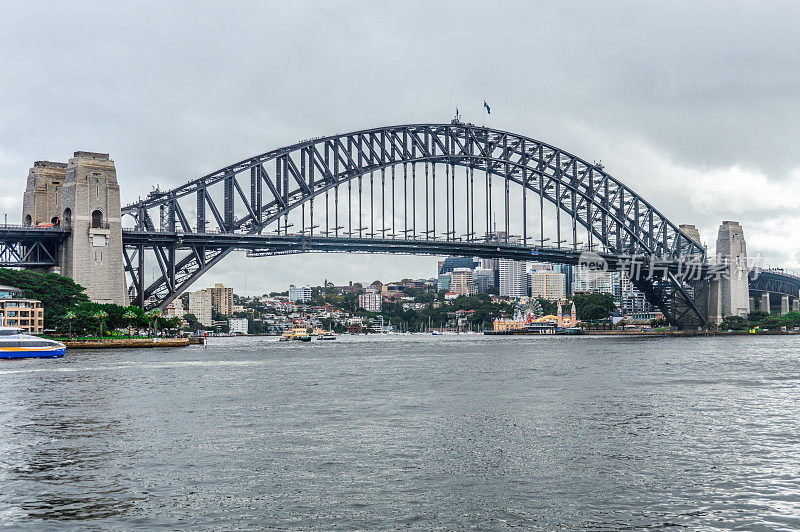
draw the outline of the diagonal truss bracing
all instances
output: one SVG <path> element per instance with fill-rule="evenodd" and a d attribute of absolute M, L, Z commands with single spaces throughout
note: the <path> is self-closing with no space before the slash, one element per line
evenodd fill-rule
<path fill-rule="evenodd" d="M 313 139 L 254 156 L 163 193 L 159 192 L 124 208 L 122 213 L 133 219 L 133 231 L 143 233 L 161 232 L 199 235 L 224 234 L 260 235 L 269 230 L 277 235 L 298 234 L 311 237 L 344 236 L 361 238 L 480 242 L 518 226 L 523 246 L 544 245 L 544 219 L 530 225 L 527 214 L 535 208 L 544 213 L 544 204 L 554 205 L 556 233 L 550 240 L 558 246 L 571 241 L 574 251 L 578 246 L 578 230 L 585 232 L 587 248 L 675 261 L 705 261 L 706 251 L 640 195 L 598 166 L 556 147 L 525 136 L 489 128 L 456 122 L 448 124 L 416 124 L 384 127 Z M 125 261 L 134 301 L 163 307 L 234 249 L 177 241 L 167 244 L 156 241 L 127 246 Z M 657 282 L 633 281 L 670 316 L 677 316 L 676 301 L 700 324 L 706 320 L 694 299 L 692 287 L 668 276 Z M 466 202 L 456 205 L 456 167 L 466 169 Z M 143 273 L 145 252 L 156 258 L 156 277 L 147 284 Z M 485 198 L 474 197 L 475 182 L 484 183 Z M 485 213 L 485 224 L 476 223 L 476 203 Z M 510 202 L 522 201 L 522 215 L 512 212 Z M 504 213 L 499 222 L 493 216 L 497 209 Z M 404 191 L 396 205 L 398 187 Z M 391 197 L 391 206 L 387 212 L 387 195 Z M 162 221 L 156 229 L 153 218 Z"/>

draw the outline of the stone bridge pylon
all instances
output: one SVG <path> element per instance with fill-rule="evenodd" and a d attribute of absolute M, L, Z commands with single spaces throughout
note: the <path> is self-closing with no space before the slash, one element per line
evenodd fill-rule
<path fill-rule="evenodd" d="M 23 203 L 22 223 L 27 226 L 58 225 L 71 231 L 61 250 L 60 267 L 53 270 L 71 278 L 85 288 L 91 301 L 127 305 L 128 301 L 122 255 L 122 238 L 120 192 L 114 163 L 107 154 L 82 151 L 76 151 L 68 163 L 37 161 L 29 172 Z"/>

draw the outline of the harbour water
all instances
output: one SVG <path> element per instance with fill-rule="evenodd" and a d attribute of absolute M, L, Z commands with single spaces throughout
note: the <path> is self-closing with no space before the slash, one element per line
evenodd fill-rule
<path fill-rule="evenodd" d="M 71 350 L 64 359 L 0 362 L 0 527 L 40 530 L 44 528 L 151 529 L 230 529 L 271 527 L 296 529 L 499 528 L 518 526 L 534 529 L 607 529 L 682 526 L 692 529 L 800 529 L 800 339 L 784 337 L 640 338 L 616 337 L 486 337 L 478 335 L 341 337 L 333 342 L 282 342 L 264 338 L 212 339 L 211 346 L 110 352 Z"/>

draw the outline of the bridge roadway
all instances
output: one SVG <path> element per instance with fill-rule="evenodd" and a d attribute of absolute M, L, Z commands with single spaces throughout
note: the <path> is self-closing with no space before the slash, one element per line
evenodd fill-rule
<path fill-rule="evenodd" d="M 451 255 L 577 265 L 586 261 L 588 250 L 578 247 L 574 249 L 542 246 L 518 246 L 496 242 L 429 239 L 393 239 L 315 236 L 296 234 L 273 234 L 261 235 L 230 233 L 193 233 L 123 230 L 124 246 L 151 245 L 157 244 L 178 249 L 191 249 L 200 246 L 210 249 L 235 249 L 247 251 L 251 257 L 313 252 L 352 252 L 446 256 Z M 610 271 L 617 271 L 634 262 L 642 275 L 668 271 L 676 275 L 686 274 L 687 264 L 671 259 L 650 261 L 641 255 L 630 255 L 601 252 L 594 255 L 603 259 Z M 713 277 L 719 269 L 710 263 L 693 263 L 694 271 L 703 279 Z"/>
<path fill-rule="evenodd" d="M 57 266 L 60 246 L 68 237 L 70 233 L 68 229 L 57 227 L 34 227 L 18 225 L 2 225 L 0 229 L 0 267 L 47 268 Z"/>
<path fill-rule="evenodd" d="M 130 247 L 158 244 L 178 250 L 199 247 L 210 249 L 235 249 L 247 251 L 250 256 L 264 256 L 313 252 L 348 252 L 468 256 L 577 265 L 581 262 L 581 254 L 587 250 L 542 246 L 518 246 L 488 242 L 426 239 L 389 239 L 313 236 L 298 234 L 285 234 L 193 233 L 154 231 L 140 231 L 126 228 L 123 232 L 124 245 Z M 59 246 L 69 237 L 70 229 L 62 227 L 42 226 L 2 225 L 0 229 L 0 267 L 50 268 L 58 265 Z M 749 284 L 751 297 L 758 297 L 765 292 L 800 298 L 800 277 L 777 268 L 753 270 Z M 657 260 L 652 264 L 638 256 L 599 252 L 598 256 L 605 260 L 610 271 L 618 271 L 633 260 L 640 261 L 642 274 L 647 275 L 651 267 L 656 271 L 669 271 L 677 275 L 681 273 L 681 265 L 673 260 Z M 705 262 L 698 270 L 702 278 L 714 276 L 715 267 Z"/>

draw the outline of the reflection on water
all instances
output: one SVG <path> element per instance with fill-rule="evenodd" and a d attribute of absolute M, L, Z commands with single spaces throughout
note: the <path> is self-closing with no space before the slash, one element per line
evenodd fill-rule
<path fill-rule="evenodd" d="M 46 523 L 97 528 L 311 528 L 320 529 L 520 527 L 543 529 L 686 527 L 690 529 L 729 528 L 800 528 L 800 367 L 794 338 L 631 339 L 627 338 L 505 338 L 466 336 L 343 337 L 335 342 L 279 343 L 265 339 L 213 339 L 211 347 L 102 353 L 72 351 L 63 359 L 0 362 L 0 525 L 39 530 Z"/>

